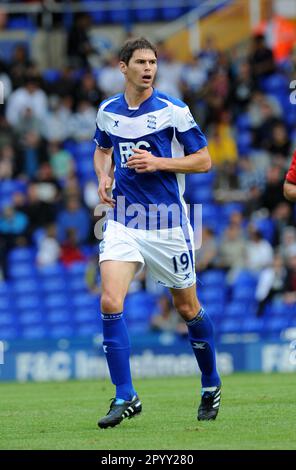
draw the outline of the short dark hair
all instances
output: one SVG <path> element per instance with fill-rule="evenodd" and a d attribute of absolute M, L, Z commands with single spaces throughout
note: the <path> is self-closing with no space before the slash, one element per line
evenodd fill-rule
<path fill-rule="evenodd" d="M 131 39 L 125 42 L 125 43 L 119 53 L 119 60 L 124 62 L 127 66 L 134 52 L 135 51 L 141 49 L 149 49 L 153 51 L 156 57 L 157 57 L 157 50 L 155 46 L 149 41 L 145 38 L 144 37 L 140 37 L 140 38 Z"/>

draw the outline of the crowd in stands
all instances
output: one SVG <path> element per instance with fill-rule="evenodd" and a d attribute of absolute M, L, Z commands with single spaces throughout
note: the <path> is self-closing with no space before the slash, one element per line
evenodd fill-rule
<path fill-rule="evenodd" d="M 215 315 L 218 309 L 234 311 L 239 302 L 244 303 L 246 315 L 261 317 L 268 315 L 274 305 L 288 305 L 296 321 L 296 213 L 293 205 L 284 199 L 282 186 L 296 142 L 296 105 L 291 104 L 289 83 L 296 77 L 296 44 L 284 61 L 275 61 L 272 50 L 267 47 L 263 35 L 259 34 L 252 38 L 243 52 L 219 50 L 218 40 L 210 37 L 201 51 L 187 63 L 179 63 L 163 44 L 158 44 L 158 74 L 155 85 L 158 89 L 186 101 L 198 123 L 206 134 L 214 168 L 208 174 L 187 176 L 186 202 L 203 205 L 202 246 L 196 251 L 198 284 L 201 299 Z M 68 35 L 68 61 L 62 70 L 40 70 L 25 47 L 18 45 L 9 61 L 0 60 L 0 77 L 5 89 L 5 102 L 0 107 L 0 271 L 3 286 L 14 281 L 10 268 L 10 252 L 27 247 L 33 248 L 36 269 L 58 264 L 66 268 L 78 262 L 94 267 L 98 242 L 94 235 L 94 208 L 98 204 L 97 183 L 92 167 L 93 139 L 97 109 L 101 100 L 122 90 L 124 82 L 118 69 L 116 50 L 109 57 L 100 57 L 101 65 L 93 67 L 91 58 L 95 53 L 88 39 L 89 18 L 83 14 Z M 154 329 L 176 329 L 182 333 L 182 325 L 171 318 L 173 309 L 163 291 L 151 282 L 148 275 L 144 273 L 131 285 L 131 293 L 147 292 L 160 299 L 152 325 Z M 95 267 L 89 291 L 100 293 L 95 289 L 97 272 Z"/>

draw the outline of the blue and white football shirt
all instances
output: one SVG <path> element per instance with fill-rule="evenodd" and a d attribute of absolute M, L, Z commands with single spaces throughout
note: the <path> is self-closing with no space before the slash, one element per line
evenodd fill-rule
<path fill-rule="evenodd" d="M 99 148 L 114 148 L 115 172 L 115 183 L 113 189 L 113 198 L 118 202 L 118 196 L 124 196 L 125 208 L 124 214 L 116 207 L 114 211 L 114 220 L 129 226 L 129 222 L 135 217 L 135 208 L 141 215 L 140 220 L 145 220 L 144 226 L 148 229 L 161 228 L 160 214 L 157 210 L 158 206 L 174 207 L 178 206 L 183 217 L 186 212 L 186 205 L 183 198 L 185 186 L 185 175 L 171 172 L 159 171 L 151 173 L 138 173 L 134 170 L 127 167 L 128 158 L 133 154 L 132 148 L 146 149 L 155 156 L 161 158 L 181 157 L 194 153 L 207 145 L 207 140 L 194 120 L 186 104 L 154 89 L 150 97 L 137 108 L 130 108 L 127 103 L 123 94 L 119 94 L 104 101 L 98 111 L 96 123 L 97 127 L 94 139 Z M 181 224 L 181 218 L 177 220 L 169 214 L 168 226 L 173 227 Z M 147 216 L 149 212 L 149 221 Z"/>

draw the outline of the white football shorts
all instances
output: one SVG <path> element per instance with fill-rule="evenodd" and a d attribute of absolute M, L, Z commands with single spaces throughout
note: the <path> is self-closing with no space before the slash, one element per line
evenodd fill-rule
<path fill-rule="evenodd" d="M 99 262 L 110 260 L 133 262 L 137 262 L 141 264 L 141 270 L 145 264 L 156 282 L 166 287 L 180 289 L 189 287 L 195 284 L 196 280 L 194 253 L 194 245 L 193 230 L 189 223 L 184 230 L 180 227 L 158 230 L 148 230 L 129 228 L 113 220 L 109 220 L 103 235 L 103 239 L 100 244 L 100 253 Z"/>

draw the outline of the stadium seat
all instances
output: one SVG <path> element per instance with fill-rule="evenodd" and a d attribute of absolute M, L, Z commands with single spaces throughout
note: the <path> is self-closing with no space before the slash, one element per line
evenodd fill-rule
<path fill-rule="evenodd" d="M 1 310 L 0 313 L 0 328 L 4 326 L 11 325 L 13 325 L 15 321 L 14 315 L 12 314 L 11 310 L 7 310 Z"/>
<path fill-rule="evenodd" d="M 64 323 L 69 322 L 69 324 L 72 320 L 72 313 L 69 308 L 48 308 L 46 314 L 46 319 L 49 324 Z"/>
<path fill-rule="evenodd" d="M 49 328 L 48 336 L 51 338 L 57 339 L 66 338 L 73 336 L 74 332 L 74 330 L 72 326 L 67 323 L 63 323 L 65 324 L 61 324 L 53 326 Z"/>
<path fill-rule="evenodd" d="M 37 279 L 35 278 L 23 278 L 25 279 L 18 280 L 13 282 L 12 286 L 12 290 L 15 295 L 20 295 L 24 294 L 31 293 L 35 294 L 39 289 L 39 284 Z"/>
<path fill-rule="evenodd" d="M 41 284 L 41 286 L 42 290 L 46 293 L 50 293 L 54 294 L 55 293 L 59 293 L 67 291 L 68 285 L 66 282 L 64 277 L 59 276 L 57 277 L 44 278 Z"/>
<path fill-rule="evenodd" d="M 14 262 L 9 265 L 8 271 L 9 275 L 12 279 L 29 278 L 36 276 L 36 267 L 30 262 L 25 262 L 20 263 L 18 262 Z"/>
<path fill-rule="evenodd" d="M 47 309 L 57 308 L 61 308 L 68 309 L 70 306 L 70 300 L 68 296 L 63 293 L 59 293 L 55 292 L 55 293 L 48 295 L 44 297 L 44 304 Z"/>
<path fill-rule="evenodd" d="M 278 336 L 282 330 L 288 328 L 289 324 L 289 319 L 284 317 L 271 317 L 266 319 L 265 325 L 265 329 L 268 333 L 277 335 Z"/>
<path fill-rule="evenodd" d="M 21 337 L 26 340 L 30 339 L 44 339 L 47 335 L 46 329 L 44 325 L 42 324 L 38 324 L 40 325 L 35 325 L 27 326 L 21 329 Z"/>
<path fill-rule="evenodd" d="M 88 323 L 83 323 L 76 326 L 75 329 L 75 334 L 78 336 L 93 336 L 97 334 L 101 333 L 102 330 L 99 327 L 99 326 L 98 322 L 86 322 Z"/>
<path fill-rule="evenodd" d="M 240 333 L 241 329 L 241 320 L 236 318 L 230 318 L 223 320 L 220 324 L 219 331 L 220 335 L 222 332 L 223 334 L 228 333 Z"/>
<path fill-rule="evenodd" d="M 29 247 L 25 247 L 21 248 L 16 248 L 10 251 L 8 257 L 9 262 L 12 263 L 31 263 L 34 261 L 35 257 L 35 251 L 33 248 Z"/>
<path fill-rule="evenodd" d="M 42 307 L 42 303 L 37 293 L 36 295 L 32 293 L 31 295 L 21 294 L 23 295 L 18 296 L 15 300 L 16 307 L 20 310 L 39 309 Z"/>
<path fill-rule="evenodd" d="M 41 324 L 43 320 L 42 310 L 40 309 L 31 309 L 29 310 L 24 310 L 20 312 L 19 311 L 18 317 L 20 325 L 28 325 Z"/>
<path fill-rule="evenodd" d="M 18 329 L 14 326 L 1 326 L 0 324 L 0 337 L 2 341 L 10 341 L 19 338 L 19 333 Z"/>
<path fill-rule="evenodd" d="M 232 302 L 228 304 L 225 309 L 225 316 L 228 317 L 244 317 L 246 313 L 246 306 L 245 302 Z"/>
<path fill-rule="evenodd" d="M 98 321 L 99 319 L 99 315 L 98 310 L 95 305 L 90 305 L 88 308 L 76 307 L 73 312 L 73 319 L 78 323 L 89 322 Z"/>
<path fill-rule="evenodd" d="M 160 3 L 161 7 L 162 5 L 161 12 L 161 16 L 164 21 L 172 21 L 177 19 L 184 14 L 185 10 L 182 7 L 178 6 L 173 6 L 171 0 L 162 0 Z"/>
<path fill-rule="evenodd" d="M 255 298 L 255 291 L 253 287 L 252 286 L 248 286 L 242 285 L 238 285 L 234 286 L 232 293 L 232 299 L 237 301 L 252 302 Z"/>
<path fill-rule="evenodd" d="M 128 294 L 125 301 L 125 309 L 128 320 L 137 320 L 144 319 L 145 321 L 149 319 L 152 314 L 155 310 L 156 306 L 155 298 L 149 294 L 145 292 L 136 292 L 138 293 Z"/>
<path fill-rule="evenodd" d="M 66 273 L 66 271 L 63 265 L 59 263 L 58 263 L 50 265 L 42 266 L 38 268 L 38 272 L 41 276 L 43 278 L 48 278 L 52 277 L 56 278 L 57 276 L 64 277 Z"/>
<path fill-rule="evenodd" d="M 265 323 L 263 318 L 256 318 L 247 316 L 242 320 L 241 325 L 241 331 L 244 333 L 256 333 L 261 335 L 264 333 L 264 329 Z"/>
<path fill-rule="evenodd" d="M 209 270 L 205 272 L 201 273 L 199 277 L 202 285 L 206 287 L 211 286 L 221 286 L 225 285 L 225 272 L 221 270 L 216 270 L 212 269 L 214 270 Z"/>

